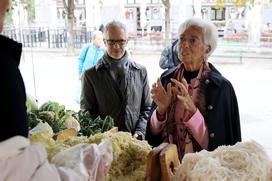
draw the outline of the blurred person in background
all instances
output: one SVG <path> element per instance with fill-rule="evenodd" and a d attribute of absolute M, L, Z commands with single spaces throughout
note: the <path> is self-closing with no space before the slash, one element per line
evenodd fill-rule
<path fill-rule="evenodd" d="M 95 66 L 85 71 L 82 80 L 82 91 L 80 104 L 80 108 L 85 111 L 88 111 L 93 119 L 99 116 L 103 119 L 108 115 L 113 118 L 117 127 L 118 127 L 119 131 L 126 131 L 132 133 L 133 136 L 138 139 L 145 139 L 146 125 L 151 103 L 150 90 L 148 80 L 147 71 L 145 67 L 135 62 L 131 59 L 127 50 L 126 50 L 128 38 L 127 30 L 124 24 L 118 21 L 112 21 L 105 26 L 104 35 L 104 40 L 107 52 L 104 55 Z"/>
<path fill-rule="evenodd" d="M 22 44 L 8 38 L 4 36 L 0 35 L 0 55 L 1 59 L 0 64 L 0 74 L 1 86 L 0 93 L 1 99 L 0 103 L 1 105 L 0 109 L 1 115 L 0 142 L 16 135 L 20 135 L 26 137 L 28 136 L 28 127 L 26 115 L 26 96 L 25 87 L 19 68 L 20 61 L 22 50 Z M 9 0 L 0 0 L 0 33 L 3 30 L 4 18 L 9 9 Z"/>
<path fill-rule="evenodd" d="M 81 84 L 81 78 L 85 70 L 86 70 L 94 66 L 98 61 L 104 54 L 105 52 L 105 46 L 103 40 L 103 33 L 100 31 L 95 31 L 93 32 L 92 33 L 92 39 L 91 43 L 84 47 L 81 52 L 79 56 L 79 62 L 78 67 L 79 79 L 80 81 L 78 87 L 76 101 L 79 105 L 80 100 Z"/>
<path fill-rule="evenodd" d="M 98 29 L 100 31 L 104 33 L 104 29 L 105 29 L 103 24 L 101 24 Z"/>
<path fill-rule="evenodd" d="M 79 77 L 81 78 L 85 70 L 94 66 L 103 55 L 105 52 L 105 46 L 103 40 L 103 33 L 100 31 L 96 31 L 92 32 L 92 39 L 91 43 L 84 47 L 81 52 L 79 56 L 79 67 L 78 65 L 79 73 Z"/>
<path fill-rule="evenodd" d="M 166 46 L 163 50 L 161 54 L 159 62 L 159 66 L 163 69 L 170 69 L 179 65 L 180 63 L 180 61 L 178 57 L 178 39 L 174 39 L 172 43 Z"/>
<path fill-rule="evenodd" d="M 196 152 L 205 149 L 211 151 L 221 145 L 233 145 L 241 140 L 240 122 L 238 105 L 236 95 L 232 85 L 212 64 L 208 62 L 208 58 L 216 48 L 218 35 L 216 27 L 211 22 L 194 18 L 185 21 L 179 28 L 178 56 L 181 62 L 178 67 L 165 71 L 157 81 L 152 86 L 151 95 L 152 93 L 153 102 L 148 123 L 146 136 L 148 141 L 151 145 L 156 146 L 163 142 L 173 143 L 177 145 L 180 161 L 185 154 L 191 152 Z"/>

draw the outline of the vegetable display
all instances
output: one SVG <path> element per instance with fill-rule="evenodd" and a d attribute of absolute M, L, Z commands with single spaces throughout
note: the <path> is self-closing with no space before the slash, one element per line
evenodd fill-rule
<path fill-rule="evenodd" d="M 113 160 L 108 174 L 105 180 L 108 181 L 143 181 L 145 177 L 146 173 L 146 164 L 147 156 L 151 150 L 151 146 L 145 141 L 141 141 L 133 138 L 131 134 L 127 132 L 121 132 L 113 133 L 111 132 L 99 133 L 89 137 L 84 136 L 70 137 L 68 139 L 59 141 L 55 141 L 50 133 L 50 132 L 41 131 L 36 134 L 32 135 L 29 139 L 33 142 L 39 142 L 43 144 L 47 150 L 48 156 L 49 161 L 58 153 L 71 147 L 77 145 L 81 143 L 92 143 L 99 144 L 104 140 L 108 140 L 112 143 L 113 156 Z"/>
<path fill-rule="evenodd" d="M 114 127 L 114 119 L 107 115 L 103 120 L 100 116 L 92 120 L 88 112 L 66 110 L 64 106 L 50 101 L 43 104 L 39 109 L 28 112 L 28 117 L 30 133 L 29 140 L 32 142 L 38 142 L 43 144 L 47 151 L 49 163 L 51 162 L 55 155 L 71 147 L 82 143 L 97 144 L 101 143 L 104 140 L 110 140 L 113 152 L 113 158 L 108 175 L 105 179 L 107 181 L 141 181 L 145 178 L 147 154 L 151 151 L 151 146 L 145 141 L 136 140 L 129 132 L 118 132 L 114 133 L 110 131 L 107 131 Z M 69 134 L 74 131 L 66 128 L 72 127 L 76 129 L 79 125 L 81 127 L 77 131 L 77 136 L 67 136 L 62 133 Z M 55 138 L 59 136 L 59 140 Z"/>
<path fill-rule="evenodd" d="M 79 111 L 77 112 L 70 110 L 66 110 L 64 105 L 60 105 L 60 104 L 56 102 L 48 101 L 41 105 L 39 109 L 33 109 L 29 106 L 33 104 L 27 104 L 27 108 L 28 112 L 27 111 L 28 127 L 30 131 L 40 123 L 48 123 L 52 129 L 54 133 L 60 132 L 66 129 L 73 128 L 78 132 L 78 135 L 84 136 L 88 136 L 107 131 L 111 129 L 114 125 L 114 120 L 110 116 L 106 116 L 104 120 L 99 117 L 93 120 L 90 116 L 88 112 Z"/>

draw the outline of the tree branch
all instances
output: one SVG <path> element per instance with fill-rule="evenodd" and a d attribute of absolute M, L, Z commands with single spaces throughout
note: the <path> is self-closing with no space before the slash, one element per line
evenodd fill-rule
<path fill-rule="evenodd" d="M 63 5 L 66 12 L 68 9 L 66 1 L 67 0 L 63 0 Z"/>
<path fill-rule="evenodd" d="M 167 4 L 166 0 L 161 0 L 162 3 L 166 8 Z"/>

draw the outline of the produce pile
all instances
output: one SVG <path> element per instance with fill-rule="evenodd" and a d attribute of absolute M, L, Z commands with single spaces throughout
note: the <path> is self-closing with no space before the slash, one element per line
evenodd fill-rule
<path fill-rule="evenodd" d="M 144 180 L 146 172 L 146 164 L 147 156 L 151 149 L 150 145 L 145 141 L 141 141 L 134 138 L 132 136 L 130 133 L 124 132 L 110 133 L 112 132 L 99 133 L 89 137 L 83 136 L 74 137 L 70 137 L 65 140 L 61 141 L 56 141 L 52 138 L 52 134 L 48 131 L 41 131 L 29 137 L 29 139 L 34 142 L 39 142 L 43 144 L 46 148 L 48 155 L 49 161 L 59 152 L 80 143 L 94 143 L 99 144 L 102 140 L 106 139 L 111 141 L 113 150 L 113 160 L 110 168 L 109 173 L 106 179 L 108 181 L 140 181 Z"/>
<path fill-rule="evenodd" d="M 227 180 L 236 181 L 265 181 L 272 180 L 272 162 L 262 146 L 254 141 L 250 141 L 246 142 L 240 142 L 232 146 L 221 146 L 211 152 L 204 150 L 197 153 L 189 153 L 184 156 L 182 163 L 177 169 L 174 176 L 171 179 L 171 181 L 191 181 L 195 180 L 202 181 L 210 180 L 217 181 Z"/>
<path fill-rule="evenodd" d="M 88 112 L 65 110 L 65 107 L 56 102 L 51 102 L 51 101 L 44 103 L 39 109 L 34 100 L 28 100 L 27 104 L 29 127 L 30 133 L 29 139 L 33 142 L 40 142 L 45 146 L 48 156 L 49 163 L 57 153 L 82 143 L 94 143 L 99 144 L 104 140 L 108 140 L 112 143 L 113 159 L 106 181 L 140 181 L 144 180 L 146 173 L 147 156 L 151 150 L 151 146 L 145 141 L 134 139 L 130 133 L 122 132 L 113 133 L 109 131 L 114 125 L 114 120 L 110 117 L 106 117 L 104 120 L 99 117 L 94 120 L 91 119 Z M 54 139 L 55 134 L 67 130 L 67 128 L 73 128 L 78 131 L 78 135 L 73 137 L 68 137 L 62 140 Z"/>
<path fill-rule="evenodd" d="M 145 141 L 141 141 L 136 139 L 132 137 L 130 133 L 125 132 L 121 132 L 113 133 L 108 132 L 104 133 L 100 133 L 96 135 L 89 137 L 89 143 L 100 143 L 104 139 L 108 139 L 112 142 L 113 152 L 113 159 L 110 170 L 109 169 L 109 174 L 106 180 L 109 181 L 143 181 L 145 177 L 146 173 L 147 156 L 151 150 L 151 146 Z"/>
<path fill-rule="evenodd" d="M 29 130 L 31 130 L 41 123 L 47 123 L 52 129 L 55 134 L 66 129 L 73 128 L 77 131 L 79 135 L 88 136 L 107 131 L 111 129 L 114 125 L 114 120 L 108 116 L 104 119 L 102 119 L 99 117 L 93 120 L 90 116 L 88 112 L 79 111 L 77 112 L 70 110 L 66 110 L 64 105 L 60 105 L 59 103 L 55 102 L 49 101 L 41 105 L 39 109 L 33 100 L 28 99 L 26 104 L 28 112 L 27 113 L 28 124 Z"/>

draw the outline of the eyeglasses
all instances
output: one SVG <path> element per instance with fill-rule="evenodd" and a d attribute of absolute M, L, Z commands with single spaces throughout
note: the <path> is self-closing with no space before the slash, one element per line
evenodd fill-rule
<path fill-rule="evenodd" d="M 127 42 L 127 40 L 122 40 L 124 39 L 119 40 L 115 40 L 107 39 L 109 40 L 105 39 L 103 40 L 106 41 L 107 44 L 111 46 L 116 45 L 114 44 L 118 44 L 120 46 L 124 46 Z"/>

